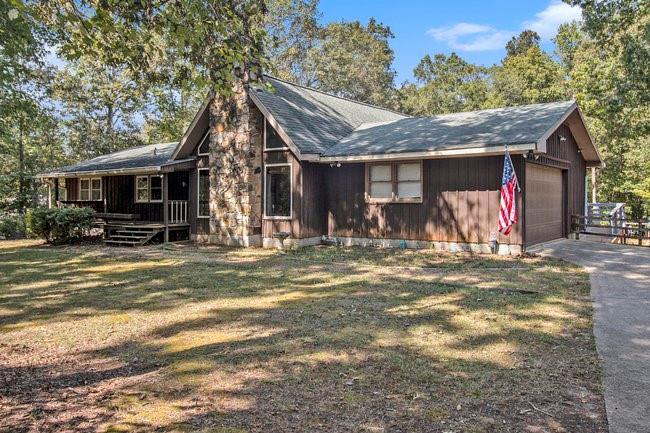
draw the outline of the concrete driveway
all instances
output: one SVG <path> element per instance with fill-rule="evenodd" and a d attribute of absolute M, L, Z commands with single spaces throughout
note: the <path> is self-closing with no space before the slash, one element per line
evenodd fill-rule
<path fill-rule="evenodd" d="M 611 433 L 650 433 L 650 248 L 625 246 L 579 240 L 560 240 L 533 248 L 531 252 L 564 259 L 584 266 L 590 274 L 592 300 L 594 307 L 594 331 L 598 353 L 603 361 L 606 409 Z"/>

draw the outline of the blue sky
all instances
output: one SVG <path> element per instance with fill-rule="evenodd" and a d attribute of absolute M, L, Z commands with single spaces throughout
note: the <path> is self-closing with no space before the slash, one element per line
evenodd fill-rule
<path fill-rule="evenodd" d="M 500 62 L 505 52 L 504 45 L 514 35 L 527 28 L 535 29 L 542 36 L 542 46 L 549 51 L 553 49 L 551 40 L 560 24 L 580 18 L 580 8 L 569 6 L 557 0 L 526 0 L 522 1 L 486 0 L 427 1 L 422 0 L 320 0 L 323 23 L 344 20 L 359 20 L 365 24 L 371 16 L 390 27 L 396 37 L 390 42 L 395 54 L 394 68 L 398 73 L 396 84 L 412 78 L 412 70 L 425 54 L 457 52 L 460 56 L 471 62 L 488 65 Z"/>

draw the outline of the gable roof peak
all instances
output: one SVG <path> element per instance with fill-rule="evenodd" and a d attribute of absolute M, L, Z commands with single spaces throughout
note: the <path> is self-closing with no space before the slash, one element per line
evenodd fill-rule
<path fill-rule="evenodd" d="M 398 115 L 406 117 L 413 117 L 409 115 L 396 110 L 373 104 L 338 95 L 336 94 L 312 87 L 294 82 L 284 79 L 279 78 L 269 74 L 264 74 L 263 78 L 266 78 L 284 83 L 293 86 L 301 88 L 306 90 L 316 92 L 328 96 L 357 104 L 363 105 L 368 107 L 391 112 Z"/>

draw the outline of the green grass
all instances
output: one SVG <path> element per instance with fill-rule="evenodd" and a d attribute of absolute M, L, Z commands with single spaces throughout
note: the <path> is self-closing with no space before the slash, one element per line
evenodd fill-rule
<path fill-rule="evenodd" d="M 7 389 L 0 393 L 0 431 L 160 431 L 164 432 L 407 431 L 606 431 L 599 367 L 593 342 L 587 275 L 579 268 L 568 263 L 532 257 L 519 259 L 435 252 L 318 247 L 283 254 L 273 250 L 181 247 L 128 250 L 89 246 L 54 248 L 27 242 L 0 242 L 0 379 Z M 530 403 L 554 416 L 532 410 Z"/>

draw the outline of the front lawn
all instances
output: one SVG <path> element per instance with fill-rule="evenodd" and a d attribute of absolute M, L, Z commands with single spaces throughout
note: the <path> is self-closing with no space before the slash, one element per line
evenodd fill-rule
<path fill-rule="evenodd" d="M 24 241 L 0 241 L 0 432 L 199 432 L 203 433 L 296 432 L 606 432 L 606 422 L 599 368 L 593 336 L 587 274 L 574 265 L 542 258 L 516 259 L 433 252 L 321 247 L 283 254 L 271 250 L 185 247 L 130 249 L 95 247 L 50 247 Z"/>

